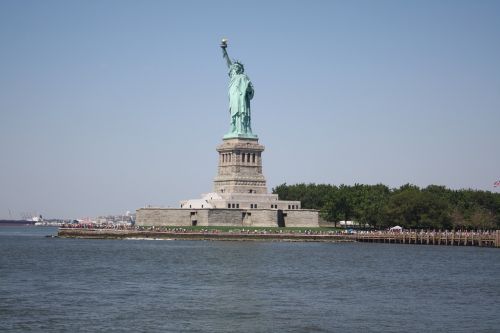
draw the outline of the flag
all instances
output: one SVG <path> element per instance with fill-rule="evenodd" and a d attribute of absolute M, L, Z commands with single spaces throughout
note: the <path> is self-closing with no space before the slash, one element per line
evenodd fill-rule
<path fill-rule="evenodd" d="M 493 186 L 496 187 L 500 187 L 500 180 L 498 180 L 494 182 Z"/>

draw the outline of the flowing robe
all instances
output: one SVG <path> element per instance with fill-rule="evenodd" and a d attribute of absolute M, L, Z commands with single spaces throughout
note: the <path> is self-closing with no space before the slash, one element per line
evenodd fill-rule
<path fill-rule="evenodd" d="M 231 134 L 252 134 L 251 125 L 251 118 L 250 101 L 254 95 L 254 89 L 247 75 L 243 74 L 231 73 L 229 85 L 229 105 L 231 120 Z"/>

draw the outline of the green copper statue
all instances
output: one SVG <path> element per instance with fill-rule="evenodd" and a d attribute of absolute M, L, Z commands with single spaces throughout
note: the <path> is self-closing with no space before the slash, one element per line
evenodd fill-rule
<path fill-rule="evenodd" d="M 244 65 L 238 61 L 231 61 L 226 50 L 227 46 L 227 40 L 223 38 L 221 45 L 223 56 L 227 63 L 229 70 L 229 75 L 230 79 L 229 84 L 229 108 L 231 120 L 230 125 L 230 131 L 224 137 L 224 139 L 235 138 L 257 138 L 257 136 L 252 133 L 251 124 L 251 114 L 250 101 L 254 95 L 254 90 L 251 82 L 247 75 L 244 72 Z"/>

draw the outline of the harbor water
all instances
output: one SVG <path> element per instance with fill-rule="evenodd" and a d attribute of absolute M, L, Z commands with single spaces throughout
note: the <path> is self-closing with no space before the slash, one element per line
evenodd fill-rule
<path fill-rule="evenodd" d="M 67 331 L 90 332 L 102 331 L 117 332 L 388 332 L 415 331 L 454 332 L 500 332 L 500 249 L 491 248 L 358 243 L 243 242 L 63 239 L 46 237 L 57 233 L 56 228 L 36 227 L 0 227 L 0 332 L 63 332 Z"/>

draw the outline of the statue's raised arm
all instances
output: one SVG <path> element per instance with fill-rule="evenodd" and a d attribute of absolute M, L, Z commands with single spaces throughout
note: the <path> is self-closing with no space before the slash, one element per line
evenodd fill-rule
<path fill-rule="evenodd" d="M 227 41 L 226 39 L 222 39 L 221 43 L 220 47 L 221 46 L 223 54 L 223 58 L 227 61 L 226 62 L 229 69 L 232 64 L 232 62 L 229 57 L 226 49 L 227 47 Z"/>

